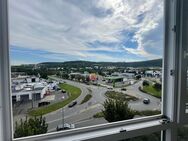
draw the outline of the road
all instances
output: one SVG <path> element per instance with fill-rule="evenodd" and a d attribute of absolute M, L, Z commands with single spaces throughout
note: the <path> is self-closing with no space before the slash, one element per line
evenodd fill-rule
<path fill-rule="evenodd" d="M 105 93 L 108 89 L 104 87 L 96 86 L 92 85 L 88 85 L 81 83 L 73 81 L 61 79 L 56 77 L 52 78 L 60 82 L 62 80 L 69 84 L 77 87 L 81 89 L 82 92 L 80 96 L 77 100 L 78 104 L 72 108 L 68 108 L 68 106 L 63 107 L 64 111 L 64 119 L 66 123 L 74 123 L 76 127 L 81 127 L 85 126 L 94 125 L 107 122 L 103 119 L 94 119 L 92 118 L 95 113 L 100 112 L 103 107 L 102 105 L 106 98 Z M 129 102 L 129 105 L 132 109 L 141 111 L 146 110 L 159 110 L 161 106 L 160 105 L 160 99 L 144 93 L 140 91 L 139 91 L 138 87 L 142 85 L 142 81 L 139 82 L 133 85 L 126 87 L 127 89 L 128 90 L 122 93 L 125 93 L 136 97 L 140 99 L 138 100 Z M 55 130 L 57 126 L 58 125 L 62 123 L 62 109 L 55 111 L 45 115 L 47 122 L 49 125 L 49 132 L 51 131 L 55 131 Z M 88 88 L 89 89 L 91 90 L 92 98 L 87 102 L 81 105 L 80 104 L 80 103 L 83 99 L 89 92 Z M 152 102 L 148 105 L 143 104 L 143 99 L 148 97 L 151 101 Z M 120 91 L 122 92 L 121 90 L 122 89 L 118 88 L 113 89 L 116 91 Z"/>
<path fill-rule="evenodd" d="M 51 77 L 55 80 L 58 81 L 63 81 L 69 84 L 77 87 L 81 89 L 81 94 L 76 100 L 78 104 L 71 108 L 70 109 L 67 105 L 63 108 L 64 112 L 64 118 L 66 123 L 73 123 L 77 126 L 75 127 L 82 127 L 83 125 L 84 124 L 90 124 L 88 123 L 90 122 L 85 123 L 82 121 L 85 120 L 92 122 L 90 123 L 94 123 L 90 125 L 101 123 L 95 119 L 92 118 L 95 113 L 99 112 L 103 108 L 102 104 L 103 104 L 106 98 L 105 99 L 104 95 L 107 90 L 106 88 L 92 85 L 88 85 L 81 83 L 73 81 L 61 79 L 55 77 Z M 52 112 L 46 115 L 45 115 L 47 122 L 49 125 L 48 129 L 51 131 L 55 130 L 57 126 L 58 125 L 62 123 L 62 109 L 59 109 L 59 110 Z M 81 102 L 88 93 L 89 95 L 89 91 L 88 89 L 92 90 L 91 91 L 92 98 L 87 102 L 83 104 L 80 105 Z"/>
<path fill-rule="evenodd" d="M 161 101 L 160 99 L 155 97 L 142 92 L 139 89 L 139 87 L 142 86 L 142 82 L 144 81 L 140 81 L 138 82 L 133 85 L 127 86 L 126 89 L 128 89 L 124 92 L 122 93 L 125 93 L 129 95 L 135 96 L 135 97 L 139 98 L 139 100 L 134 102 L 129 103 L 129 106 L 133 109 L 140 111 L 147 110 L 160 110 L 161 108 Z M 143 104 L 143 100 L 144 98 L 148 98 L 150 99 L 150 103 L 149 105 Z M 123 92 L 119 89 L 121 88 L 115 90 L 119 91 Z"/>

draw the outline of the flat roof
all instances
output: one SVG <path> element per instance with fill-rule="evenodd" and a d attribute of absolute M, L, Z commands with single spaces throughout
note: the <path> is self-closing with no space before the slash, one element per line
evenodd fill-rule
<path fill-rule="evenodd" d="M 115 76 L 111 76 L 109 77 L 104 77 L 107 79 L 113 79 L 111 80 L 119 79 L 123 79 L 125 77 Z"/>

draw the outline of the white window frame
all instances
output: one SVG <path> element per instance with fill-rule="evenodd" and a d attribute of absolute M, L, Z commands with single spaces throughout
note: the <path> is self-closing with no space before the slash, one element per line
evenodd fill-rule
<path fill-rule="evenodd" d="M 13 139 L 12 124 L 12 110 L 10 82 L 10 74 L 9 53 L 8 18 L 8 4 L 7 0 L 0 0 L 0 140 L 5 141 L 13 141 L 11 140 L 20 141 L 25 140 L 29 141 L 38 140 L 67 140 L 65 141 L 74 140 L 106 141 L 112 140 L 114 141 L 134 137 L 151 133 L 159 131 L 162 131 L 161 138 L 162 141 L 177 141 L 177 129 L 179 125 L 178 119 L 182 118 L 181 117 L 181 107 L 179 103 L 182 99 L 182 97 L 177 97 L 180 93 L 179 81 L 178 81 L 183 72 L 179 71 L 182 66 L 180 65 L 179 52 L 181 52 L 180 47 L 180 35 L 182 28 L 180 28 L 180 20 L 183 20 L 183 18 L 178 18 L 182 16 L 182 12 L 180 11 L 182 5 L 180 2 L 184 0 L 165 0 L 165 32 L 164 52 L 163 65 L 163 96 L 162 115 L 141 118 L 124 121 L 117 122 L 94 126 L 75 129 L 68 131 L 62 131 L 55 133 L 49 133 L 42 135 L 38 135 L 30 137 L 26 137 L 18 139 Z M 163 117 L 168 117 L 171 122 L 163 124 L 160 122 L 165 118 Z"/>

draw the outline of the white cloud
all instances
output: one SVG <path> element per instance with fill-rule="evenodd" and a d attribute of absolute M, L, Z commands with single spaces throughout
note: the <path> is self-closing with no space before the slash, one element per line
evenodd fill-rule
<path fill-rule="evenodd" d="M 10 39 L 11 45 L 37 50 L 42 50 L 53 53 L 60 53 L 68 55 L 74 55 L 78 58 L 92 58 L 95 56 L 96 60 L 104 59 L 105 60 L 114 60 L 113 57 L 106 54 L 101 55 L 91 51 L 123 52 L 127 52 L 136 55 L 140 55 L 146 58 L 154 58 L 160 54 L 156 55 L 155 52 L 150 51 L 146 48 L 155 47 L 154 42 L 152 42 L 152 46 L 150 46 L 149 41 L 151 36 L 162 36 L 151 32 L 160 26 L 163 15 L 163 4 L 162 0 L 89 0 L 83 0 L 79 3 L 73 0 L 39 0 L 35 1 L 21 0 L 9 0 L 10 10 Z M 116 46 L 121 45 L 122 41 L 128 38 L 122 34 L 122 31 L 131 32 L 135 33 L 132 39 L 137 42 L 138 46 L 135 48 L 130 48 L 124 47 L 124 49 Z M 114 48 L 103 45 L 92 49 L 88 44 L 96 41 L 117 44 Z M 162 42 L 162 40 L 157 41 L 155 42 Z"/>

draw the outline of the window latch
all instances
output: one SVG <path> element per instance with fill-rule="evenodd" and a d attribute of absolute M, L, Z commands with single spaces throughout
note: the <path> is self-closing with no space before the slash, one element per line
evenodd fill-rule
<path fill-rule="evenodd" d="M 170 118 L 164 115 L 161 117 L 164 118 L 159 121 L 161 124 L 166 124 L 170 123 Z"/>

